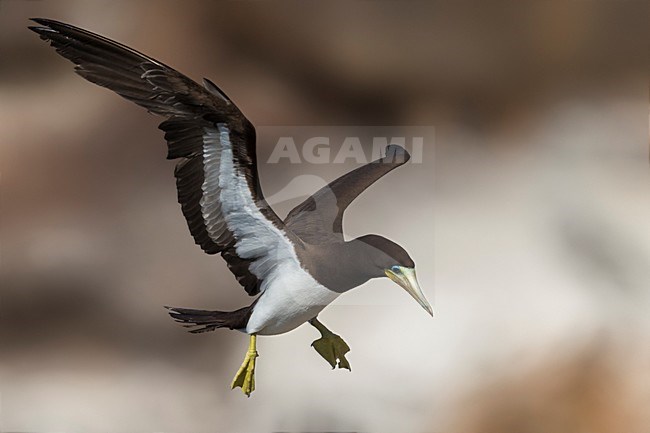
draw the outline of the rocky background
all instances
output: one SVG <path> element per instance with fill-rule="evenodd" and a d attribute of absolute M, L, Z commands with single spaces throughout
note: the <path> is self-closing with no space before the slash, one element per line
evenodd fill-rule
<path fill-rule="evenodd" d="M 644 1 L 412 2 L 227 2 L 152 0 L 120 1 L 0 1 L 0 431 L 131 432 L 336 431 L 482 433 L 646 433 L 650 427 L 650 316 L 650 214 L 648 158 L 648 3 Z M 249 400 L 227 387 L 247 347 L 246 337 L 232 331 L 190 336 L 166 316 L 163 305 L 233 310 L 250 302 L 220 260 L 203 254 L 190 237 L 176 202 L 172 163 L 164 159 L 166 149 L 155 119 L 139 108 L 73 74 L 72 66 L 25 28 L 32 16 L 60 19 L 103 34 L 151 55 L 196 79 L 207 76 L 222 87 L 256 125 L 434 125 L 436 145 L 425 148 L 423 163 L 398 169 L 363 195 L 345 216 L 348 236 L 378 232 L 403 244 L 417 261 L 420 280 L 438 312 L 434 321 L 390 281 L 374 281 L 340 298 L 320 318 L 350 343 L 352 372 L 332 370 L 309 346 L 318 333 L 309 327 L 260 341 L 256 391 Z M 266 195 L 278 193 L 296 177 L 313 172 L 311 164 L 260 165 Z M 355 167 L 350 162 L 318 168 L 325 182 Z M 282 215 L 301 200 L 298 193 L 275 206 Z M 259 141 L 261 161 L 271 153 L 273 143 Z"/>

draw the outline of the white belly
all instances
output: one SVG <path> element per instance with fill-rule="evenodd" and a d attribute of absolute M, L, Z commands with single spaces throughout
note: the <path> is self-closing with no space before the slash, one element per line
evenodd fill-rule
<path fill-rule="evenodd" d="M 263 292 L 256 304 L 246 327 L 246 333 L 250 334 L 269 335 L 281 334 L 294 329 L 314 317 L 326 306 L 332 302 L 338 297 L 339 293 L 330 290 L 320 284 L 296 263 L 273 270 L 271 278 L 265 279 L 262 288 Z"/>

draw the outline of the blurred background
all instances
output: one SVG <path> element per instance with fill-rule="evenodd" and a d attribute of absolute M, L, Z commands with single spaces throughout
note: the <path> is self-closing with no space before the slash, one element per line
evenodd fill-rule
<path fill-rule="evenodd" d="M 0 0 L 0 243 L 0 431 L 123 432 L 247 432 L 280 431 L 502 433 L 644 433 L 650 430 L 650 210 L 648 158 L 648 5 L 647 1 L 407 2 L 226 2 L 154 0 L 40 1 Z M 172 162 L 165 161 L 165 144 L 156 119 L 138 107 L 76 76 L 69 64 L 26 28 L 32 15 L 67 21 L 120 41 L 166 63 L 197 80 L 206 75 L 219 85 L 256 125 L 435 125 L 435 147 L 425 148 L 423 163 L 401 168 L 366 192 L 346 213 L 346 232 L 351 236 L 376 232 L 400 242 L 415 258 L 421 283 L 438 312 L 434 321 L 390 281 L 373 281 L 338 299 L 320 318 L 350 344 L 352 372 L 332 370 L 309 346 L 318 335 L 310 326 L 260 341 L 256 391 L 250 399 L 227 388 L 246 350 L 246 337 L 226 331 L 191 336 L 167 317 L 162 305 L 234 310 L 250 302 L 219 258 L 207 256 L 194 245 L 176 201 Z M 266 195 L 281 192 L 297 176 L 312 173 L 312 164 L 260 165 Z M 356 166 L 350 161 L 318 168 L 326 182 Z M 282 216 L 302 199 L 297 194 L 275 206 Z M 268 159 L 273 142 L 258 142 L 260 161 Z"/>

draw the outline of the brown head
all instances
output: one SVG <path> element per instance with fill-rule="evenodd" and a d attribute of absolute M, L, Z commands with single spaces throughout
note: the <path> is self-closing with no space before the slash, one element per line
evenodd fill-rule
<path fill-rule="evenodd" d="M 401 246 L 390 240 L 378 235 L 365 235 L 354 240 L 349 244 L 354 244 L 356 249 L 361 256 L 357 262 L 359 266 L 358 271 L 363 273 L 368 278 L 388 277 L 408 292 L 429 314 L 433 316 L 433 310 L 421 289 L 417 280 L 414 261 Z"/>

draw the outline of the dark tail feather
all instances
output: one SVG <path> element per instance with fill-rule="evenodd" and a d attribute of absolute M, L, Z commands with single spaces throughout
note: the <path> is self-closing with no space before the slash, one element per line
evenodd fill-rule
<path fill-rule="evenodd" d="M 212 331 L 218 328 L 240 329 L 244 329 L 250 316 L 251 307 L 246 307 L 232 312 L 214 311 L 200 310 L 171 307 L 164 307 L 169 311 L 169 315 L 176 321 L 182 324 L 184 327 L 191 328 L 190 333 L 200 333 Z"/>

